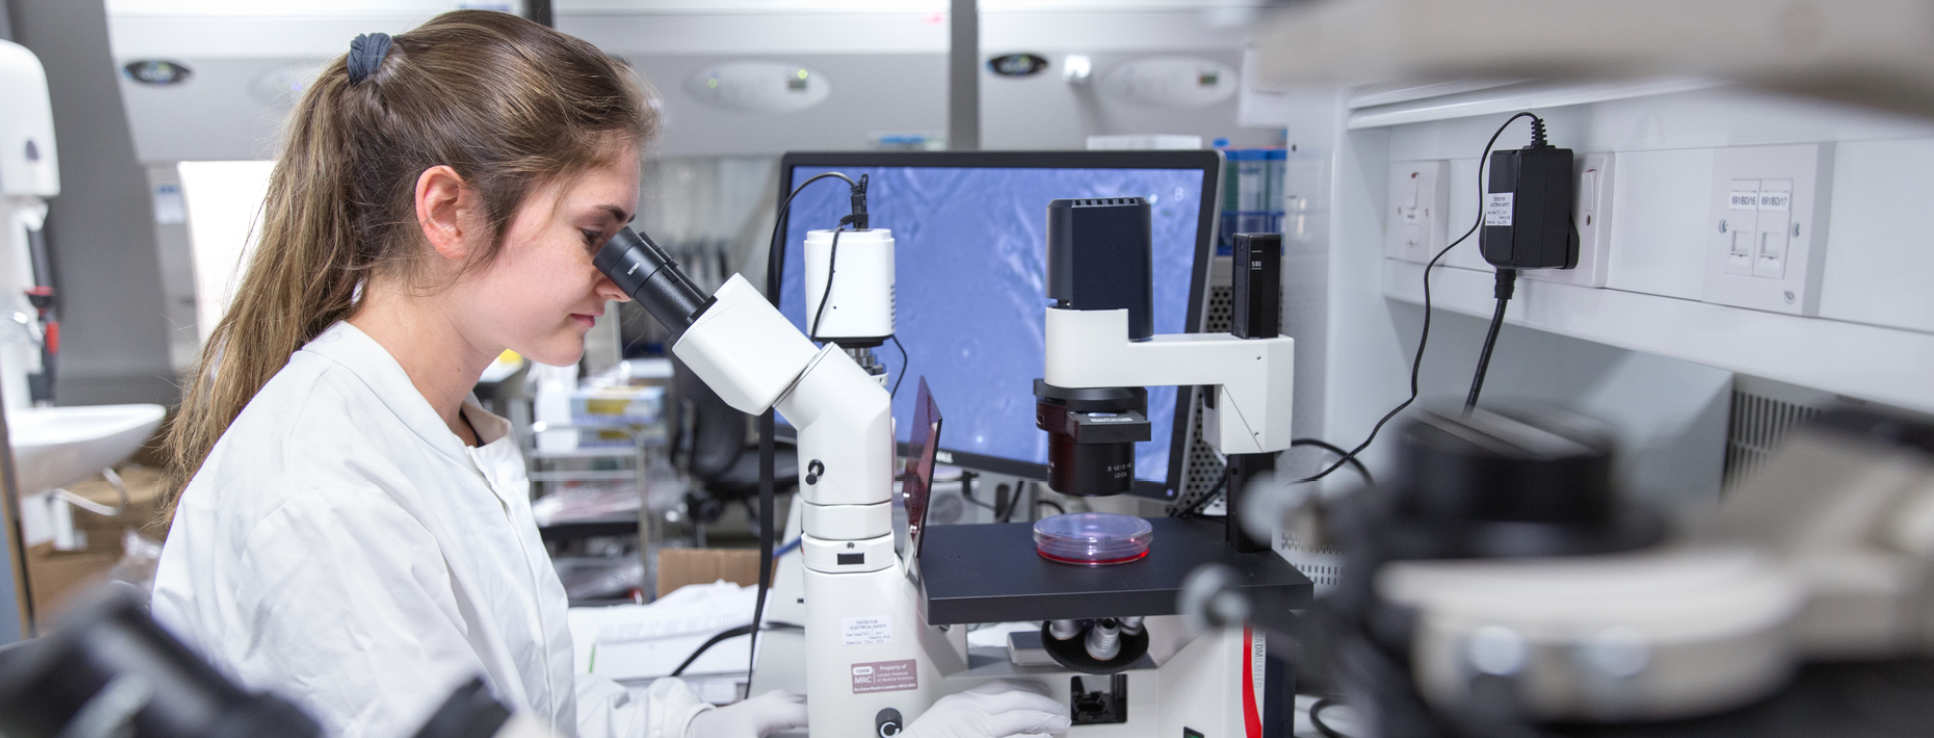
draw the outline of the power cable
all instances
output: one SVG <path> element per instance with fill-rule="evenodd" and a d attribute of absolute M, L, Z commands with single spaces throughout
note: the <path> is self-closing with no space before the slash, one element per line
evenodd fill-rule
<path fill-rule="evenodd" d="M 1299 483 L 1319 480 L 1352 461 L 1371 444 L 1384 426 L 1399 413 L 1414 403 L 1419 394 L 1419 374 L 1430 331 L 1432 311 L 1430 281 L 1431 272 L 1448 252 L 1470 238 L 1483 224 L 1484 173 L 1485 167 L 1497 140 L 1510 125 L 1521 118 L 1531 118 L 1535 130 L 1542 131 L 1542 119 L 1529 112 L 1519 112 L 1507 119 L 1491 136 L 1478 160 L 1477 215 L 1470 229 L 1435 254 L 1425 267 L 1423 278 L 1423 321 L 1417 350 L 1413 358 L 1410 375 L 1408 396 L 1379 419 L 1363 441 L 1338 460 L 1317 473 L 1299 480 Z"/>

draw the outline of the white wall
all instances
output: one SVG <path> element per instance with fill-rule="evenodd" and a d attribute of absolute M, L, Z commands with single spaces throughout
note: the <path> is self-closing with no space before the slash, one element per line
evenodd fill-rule
<path fill-rule="evenodd" d="M 47 72 L 60 150 L 62 193 L 51 204 L 47 231 L 62 322 L 56 402 L 60 404 L 139 402 L 175 403 L 177 393 L 165 338 L 166 330 L 146 178 L 135 158 L 116 81 L 117 70 L 110 64 L 103 4 L 65 0 L 9 0 L 14 39 L 39 55 Z"/>
<path fill-rule="evenodd" d="M 1302 96 L 1285 117 L 1291 143 L 1327 163 L 1327 186 L 1309 209 L 1308 240 L 1327 247 L 1327 328 L 1321 343 L 1301 342 L 1298 353 L 1320 352 L 1323 371 L 1317 379 L 1324 407 L 1318 427 L 1299 427 L 1297 435 L 1316 435 L 1344 447 L 1355 446 L 1383 414 L 1407 396 L 1410 364 L 1424 317 L 1418 306 L 1384 297 L 1383 234 L 1389 162 L 1408 159 L 1452 159 L 1452 223 L 1463 223 L 1451 235 L 1460 234 L 1474 215 L 1475 166 L 1478 153 L 1503 116 L 1349 132 L 1342 95 Z M 1548 404 L 1595 416 L 1613 426 L 1625 456 L 1618 470 L 1640 495 L 1677 504 L 1695 504 L 1716 496 L 1722 467 L 1727 405 L 1733 374 L 1709 366 L 1508 325 L 1501 333 L 1486 385 L 1485 401 Z M 1430 340 L 1420 375 L 1421 402 L 1458 403 L 1467 389 L 1487 323 L 1483 320 L 1440 310 L 1432 317 Z M 1566 145 L 1569 130 L 1604 135 L 1609 122 L 1573 110 L 1549 114 L 1554 140 Z M 1400 418 L 1388 424 L 1364 457 L 1376 471 L 1386 473 Z M 1449 262 L 1473 267 L 1481 261 L 1472 242 L 1458 248 Z M 1645 218 L 1649 207 L 1619 202 L 1619 218 Z M 1703 174 L 1686 206 L 1703 208 L 1707 195 Z M 1645 241 L 1647 222 L 1624 230 L 1628 238 Z M 1447 288 L 1441 273 L 1433 281 L 1439 300 Z M 1669 190 L 1644 192 L 1675 202 Z"/>
<path fill-rule="evenodd" d="M 1705 238 L 1713 228 L 1709 200 L 1714 154 L 1723 147 L 1802 143 L 1835 142 L 1832 200 L 1820 318 L 1934 332 L 1934 249 L 1934 233 L 1920 222 L 1934 195 L 1934 125 L 1727 90 L 1706 90 L 1542 111 L 1553 143 L 1580 152 L 1612 152 L 1616 154 L 1610 288 L 1694 300 L 1701 299 Z M 1443 159 L 1451 160 L 1451 224 L 1469 224 L 1475 213 L 1474 186 L 1478 152 L 1504 115 L 1397 126 L 1388 130 L 1390 160 Z M 1447 260 L 1448 264 L 1490 271 L 1475 249 L 1457 249 Z M 1523 123 L 1500 139 L 1499 147 L 1524 145 Z"/>
<path fill-rule="evenodd" d="M 1792 333 L 1824 340 L 1781 342 L 1781 336 L 1746 363 L 1777 370 L 1782 356 L 1810 363 L 1843 394 L 1902 397 L 1901 379 L 1930 368 L 1837 366 L 1826 345 L 1890 338 L 1919 346 L 1923 333 L 1934 332 L 1934 238 L 1919 222 L 1934 198 L 1924 173 L 1934 169 L 1934 126 L 1729 90 L 1704 90 L 1543 110 L 1553 143 L 1582 152 L 1613 152 L 1616 158 L 1609 290 L 1669 305 L 1685 305 L 1701 298 L 1713 159 L 1722 147 L 1821 142 L 1836 145 L 1820 315 Z M 1334 169 L 1328 192 L 1329 336 L 1325 344 L 1325 438 L 1348 447 L 1407 392 L 1408 368 L 1422 319 L 1420 307 L 1384 297 L 1391 290 L 1415 295 L 1415 286 L 1384 281 L 1413 278 L 1420 270 L 1389 270 L 1382 255 L 1388 167 L 1391 161 L 1450 160 L 1452 238 L 1467 229 L 1475 216 L 1476 157 L 1505 114 L 1348 131 L 1342 95 L 1322 107 L 1328 124 L 1291 128 L 1291 141 L 1326 146 Z M 1634 351 L 1509 325 L 1502 333 L 1484 394 L 1487 402 L 1518 396 L 1565 405 L 1613 422 L 1629 454 L 1623 469 L 1641 487 L 1680 499 L 1704 499 L 1717 484 L 1731 371 L 1656 353 Z M 1420 383 L 1424 395 L 1455 401 L 1468 385 L 1484 320 L 1437 310 Z M 1453 298 L 1473 310 L 1489 308 L 1489 271 L 1471 242 L 1454 250 L 1432 281 L 1439 306 Z M 1707 325 L 1660 325 L 1660 330 L 1707 331 L 1729 323 L 1730 313 L 1764 315 L 1727 308 Z M 1367 455 L 1375 467 L 1387 460 L 1392 441 L 1385 435 Z M 1527 132 L 1523 123 L 1500 139 L 1499 146 L 1523 146 Z M 1518 303 L 1540 287 L 1521 280 Z M 1934 403 L 1934 384 L 1924 384 L 1927 400 Z"/>
<path fill-rule="evenodd" d="M 193 264 L 197 324 L 200 342 L 204 344 L 229 304 L 248 255 L 252 252 L 273 165 L 272 161 L 241 161 L 237 162 L 182 162 L 178 166 L 186 208 Z"/>

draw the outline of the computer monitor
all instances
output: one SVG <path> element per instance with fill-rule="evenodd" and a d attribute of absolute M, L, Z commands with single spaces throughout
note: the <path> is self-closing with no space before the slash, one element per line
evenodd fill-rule
<path fill-rule="evenodd" d="M 1055 198 L 1139 196 L 1151 201 L 1154 330 L 1158 333 L 1182 333 L 1197 322 L 1214 233 L 1221 156 L 1212 151 L 1104 151 L 1100 152 L 965 152 L 791 153 L 782 157 L 780 197 L 814 175 L 832 171 L 868 178 L 871 227 L 891 229 L 896 245 L 896 329 L 914 373 L 930 380 L 934 397 L 949 407 L 948 436 L 939 453 L 943 463 L 1036 479 L 1046 478 L 1048 436 L 1036 428 L 1032 381 L 1042 375 L 1044 354 L 1046 211 Z M 786 250 L 779 307 L 789 320 L 804 330 L 803 242 L 808 230 L 831 228 L 851 207 L 845 183 L 821 180 L 797 195 L 782 226 Z M 1186 434 L 1188 388 L 1159 387 L 1149 389 L 1150 441 L 1137 445 L 1135 495 L 1173 500 L 1181 455 L 1169 452 Z M 897 441 L 906 445 L 916 405 L 914 393 L 903 388 L 894 399 Z M 895 378 L 904 372 L 896 349 L 890 344 L 875 350 Z"/>

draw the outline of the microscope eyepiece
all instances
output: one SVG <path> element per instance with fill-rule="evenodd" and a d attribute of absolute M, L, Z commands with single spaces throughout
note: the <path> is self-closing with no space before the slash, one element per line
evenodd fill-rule
<path fill-rule="evenodd" d="M 671 332 L 675 341 L 714 301 L 697 288 L 672 259 L 646 235 L 628 227 L 621 229 L 594 254 L 594 265 Z"/>

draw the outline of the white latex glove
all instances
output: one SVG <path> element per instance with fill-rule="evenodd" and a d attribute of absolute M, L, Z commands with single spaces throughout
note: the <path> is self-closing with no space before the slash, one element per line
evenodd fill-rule
<path fill-rule="evenodd" d="M 762 695 L 718 708 L 704 711 L 693 717 L 685 732 L 688 738 L 762 738 L 778 731 L 804 728 L 807 723 L 807 713 L 802 696 L 782 691 L 772 691 Z"/>
<path fill-rule="evenodd" d="M 1044 736 L 1065 734 L 1069 727 L 1068 705 L 1045 695 L 1039 686 L 1027 683 L 1001 680 L 984 683 L 966 691 L 942 697 L 915 719 L 900 738 L 1038 738 Z"/>

